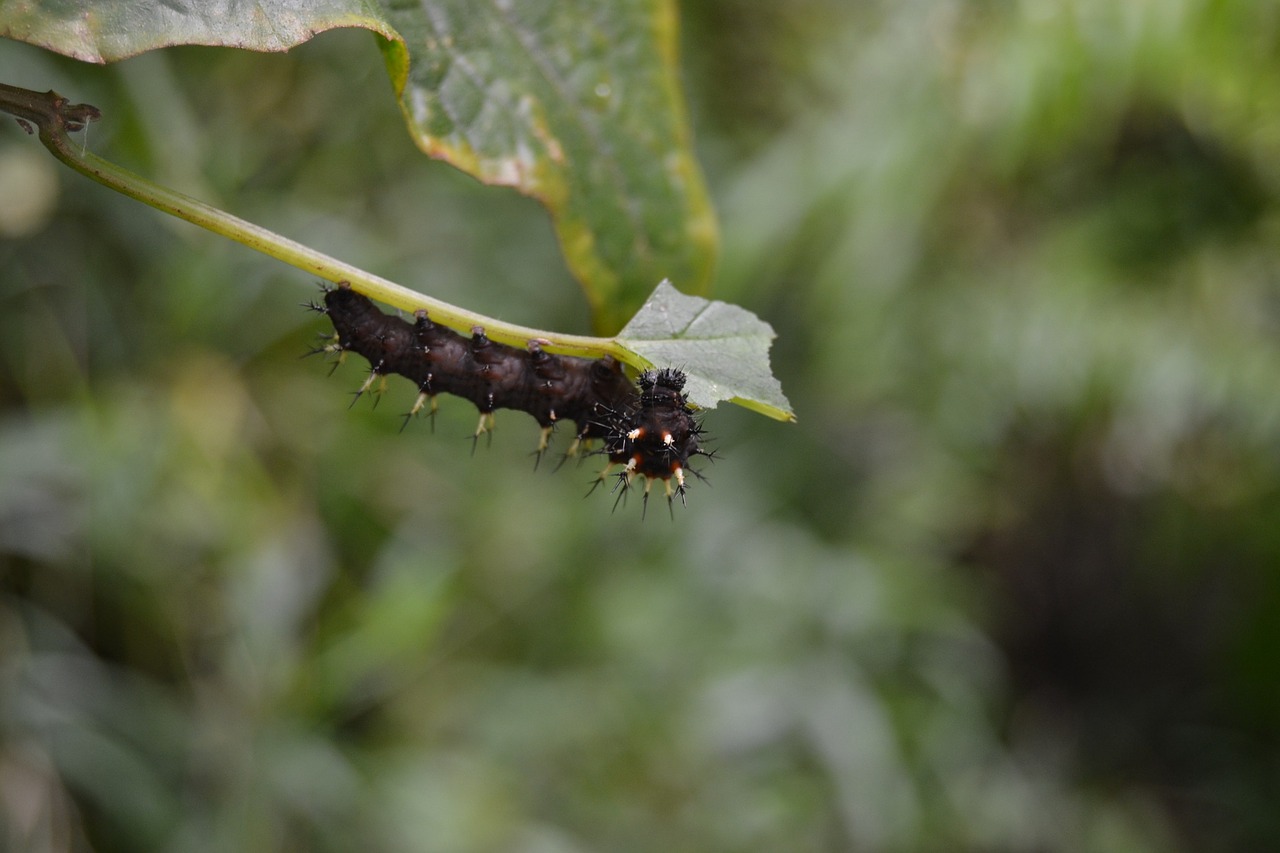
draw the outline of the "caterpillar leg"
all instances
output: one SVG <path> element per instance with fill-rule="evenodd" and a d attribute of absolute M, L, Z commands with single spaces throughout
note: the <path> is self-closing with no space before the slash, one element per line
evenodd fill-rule
<path fill-rule="evenodd" d="M 303 356 L 304 358 L 315 355 L 323 354 L 338 353 L 340 364 L 345 355 L 345 349 L 341 344 L 337 334 L 322 334 L 316 335 L 322 343 L 309 349 Z"/>
<path fill-rule="evenodd" d="M 616 481 L 613 491 L 617 496 L 613 509 L 616 510 L 620 503 L 625 505 L 625 498 L 631 487 L 635 474 L 635 463 L 632 459 L 622 471 L 616 475 Z M 644 499 L 646 506 L 648 490 L 646 480 L 646 489 Z M 606 468 L 601 477 L 610 469 Z"/>
<path fill-rule="evenodd" d="M 492 442 L 492 433 L 495 428 L 495 420 L 493 412 L 481 412 L 476 430 L 472 438 L 472 456 L 474 454 L 480 435 L 487 435 L 487 446 Z"/>
<path fill-rule="evenodd" d="M 358 400 L 367 392 L 371 392 L 374 396 L 374 408 L 385 391 L 388 378 L 375 367 L 358 390 L 354 392 L 352 401 L 348 408 L 353 407 Z"/>
<path fill-rule="evenodd" d="M 317 355 L 325 355 L 336 354 L 336 358 L 331 362 L 329 373 L 331 377 L 339 366 L 345 362 L 347 350 L 341 344 L 337 334 L 330 335 L 320 334 L 319 338 L 321 343 L 308 349 L 301 357 L 305 358 Z"/>
<path fill-rule="evenodd" d="M 682 468 L 676 468 L 675 473 L 673 478 L 664 481 L 666 495 L 670 512 L 674 520 L 674 497 L 678 496 L 683 507 L 687 507 L 685 482 Z M 672 479 L 676 480 L 676 484 L 673 488 Z"/>
<path fill-rule="evenodd" d="M 614 463 L 610 462 L 601 470 L 593 481 L 591 487 L 586 494 L 587 497 L 594 492 L 600 485 L 606 482 L 610 478 Z"/>
<path fill-rule="evenodd" d="M 614 486 L 617 493 L 612 511 L 616 512 L 619 505 L 625 505 L 627 496 L 630 490 L 630 481 L 625 479 L 625 475 L 619 474 L 619 484 L 623 487 Z"/>
<path fill-rule="evenodd" d="M 647 505 L 653 481 L 653 478 L 646 478 L 642 499 L 642 522 L 647 516 Z"/>
<path fill-rule="evenodd" d="M 541 428 L 540 432 L 538 445 L 534 452 L 535 461 L 534 470 L 538 469 L 541 459 L 549 447 L 552 435 L 556 426 L 552 424 Z"/>
<path fill-rule="evenodd" d="M 591 439 L 584 439 L 576 437 L 561 457 L 560 461 L 557 465 L 555 470 L 558 471 L 565 463 L 571 459 L 575 459 L 580 463 L 585 456 L 593 454 Z"/>
<path fill-rule="evenodd" d="M 431 425 L 431 430 L 434 434 L 435 428 L 435 420 L 438 409 L 438 402 L 435 394 L 430 394 L 425 391 L 420 392 L 409 412 L 404 415 L 404 421 L 401 428 L 402 433 L 410 419 L 416 416 L 425 407 L 429 406 L 428 415 Z"/>

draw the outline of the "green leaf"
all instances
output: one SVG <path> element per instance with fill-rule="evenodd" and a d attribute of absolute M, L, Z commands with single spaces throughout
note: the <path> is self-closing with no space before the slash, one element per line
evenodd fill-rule
<path fill-rule="evenodd" d="M 364 27 L 378 34 L 384 57 L 410 131 L 419 147 L 488 183 L 508 185 L 542 201 L 551 213 L 567 262 L 584 287 L 600 332 L 614 331 L 642 303 L 652 281 L 669 278 L 695 293 L 709 287 L 718 240 L 714 215 L 694 157 L 676 71 L 677 12 L 673 0 L 403 0 L 381 3 L 371 0 L 226 0 L 180 4 L 154 0 L 98 0 L 91 5 L 67 0 L 10 0 L 0 3 L 0 34 L 88 61 L 109 62 L 167 45 L 198 44 L 281 52 L 334 27 Z"/>
<path fill-rule="evenodd" d="M 413 0 L 388 16 L 405 38 L 411 60 L 401 102 L 420 147 L 491 183 L 511 185 L 543 201 L 552 213 L 567 261 L 586 289 L 600 331 L 614 331 L 643 301 L 654 281 L 669 277 L 691 291 L 707 289 L 718 239 L 714 218 L 693 154 L 679 89 L 675 59 L 676 13 L 670 0 L 530 0 L 478 3 L 473 0 Z"/>
<path fill-rule="evenodd" d="M 263 52 L 285 51 L 309 40 L 317 34 L 340 27 L 367 28 L 390 40 L 399 39 L 377 3 L 363 0 L 201 0 L 179 4 L 162 0 L 0 0 L 0 36 L 35 45 L 87 62 L 108 63 L 159 48 L 177 45 L 197 45 L 233 47 Z"/>
<path fill-rule="evenodd" d="M 740 306 L 683 295 L 664 280 L 637 315 L 630 321 L 617 338 L 617 343 L 650 364 L 677 367 L 687 374 L 686 393 L 692 403 L 702 408 L 712 408 L 725 399 L 779 420 L 794 421 L 795 415 L 770 367 L 768 353 L 772 341 L 776 336 L 771 326 Z"/>

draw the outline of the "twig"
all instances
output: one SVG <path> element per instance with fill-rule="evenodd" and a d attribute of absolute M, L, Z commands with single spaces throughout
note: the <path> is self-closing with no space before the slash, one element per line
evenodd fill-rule
<path fill-rule="evenodd" d="M 513 324 L 464 310 L 417 292 L 343 262 L 190 197 L 151 182 L 76 145 L 68 135 L 101 118 L 101 111 L 89 104 L 73 104 L 52 90 L 41 93 L 0 83 L 0 110 L 14 115 L 29 133 L 32 124 L 37 128 L 41 142 L 62 163 L 104 185 L 144 203 L 243 244 L 331 282 L 349 281 L 359 293 L 410 313 L 425 308 L 433 321 L 465 332 L 478 326 L 492 339 L 516 347 L 535 339 L 547 351 L 590 357 L 612 355 L 624 362 L 638 366 L 636 356 L 612 339 L 558 334 Z"/>

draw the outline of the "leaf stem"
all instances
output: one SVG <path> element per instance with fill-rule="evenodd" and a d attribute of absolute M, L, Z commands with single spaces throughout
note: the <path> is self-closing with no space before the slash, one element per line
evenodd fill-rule
<path fill-rule="evenodd" d="M 54 91 L 43 93 L 0 84 L 0 109 L 38 127 L 40 140 L 57 159 L 76 171 L 104 185 L 155 208 L 212 231 L 331 282 L 349 281 L 354 289 L 371 298 L 407 312 L 425 309 L 433 321 L 462 331 L 482 326 L 489 338 L 513 346 L 523 346 L 535 339 L 548 351 L 588 357 L 612 356 L 632 364 L 637 358 L 613 339 L 559 334 L 513 324 L 465 310 L 417 292 L 336 259 L 193 198 L 164 187 L 104 159 L 76 144 L 67 136 L 101 117 L 99 109 L 87 104 L 74 105 Z"/>

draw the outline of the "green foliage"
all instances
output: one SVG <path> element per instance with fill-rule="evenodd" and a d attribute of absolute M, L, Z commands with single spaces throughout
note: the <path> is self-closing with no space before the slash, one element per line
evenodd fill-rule
<path fill-rule="evenodd" d="M 465 0 L 426 0 L 388 6 L 388 16 L 404 40 L 384 45 L 404 112 L 419 146 L 487 182 L 514 186 L 543 202 L 551 212 L 569 265 L 585 288 L 601 331 L 615 331 L 643 303 L 658 280 L 669 279 L 690 293 L 708 291 L 718 239 L 714 216 L 695 160 L 676 71 L 676 15 L 673 0 L 543 0 L 506 4 L 478 4 Z M 399 80 L 400 52 L 407 53 L 407 80 Z"/>
<path fill-rule="evenodd" d="M 717 244 L 715 220 L 693 152 L 675 68 L 676 15 L 671 0 L 578 0 L 500 5 L 459 0 L 417 0 L 405 4 L 336 0 L 321 3 L 280 0 L 254 4 L 251 15 L 220 4 L 195 3 L 177 7 L 159 0 L 110 0 L 95 4 L 90 16 L 77 4 L 41 2 L 0 6 L 0 34 L 87 61 L 112 62 L 161 47 L 189 44 L 226 46 L 261 51 L 283 51 L 336 27 L 358 27 L 377 32 L 392 82 L 413 139 L 426 153 L 445 160 L 485 182 L 512 186 L 544 203 L 553 217 L 566 259 L 584 287 L 600 332 L 616 331 L 641 304 L 657 282 L 667 277 L 691 293 L 708 290 Z"/>
<path fill-rule="evenodd" d="M 155 49 L 180 45 L 201 45 L 231 47 L 260 51 L 286 51 L 324 32 L 341 27 L 361 27 L 378 33 L 386 39 L 398 38 L 378 4 L 357 0 L 273 0 L 257 3 L 250 15 L 228 2 L 176 4 L 145 0 L 103 0 L 91 8 L 62 0 L 24 0 L 0 6 L 0 35 L 86 62 L 111 63 Z"/>
<path fill-rule="evenodd" d="M 1278 846 L 1275 721 L 1280 713 L 1280 350 L 1275 289 L 1280 45 L 1270 4 L 1247 2 L 1013 4 L 715 0 L 686 7 L 691 104 L 727 239 L 717 295 L 758 308 L 779 333 L 778 366 L 799 419 L 790 426 L 729 409 L 708 420 L 721 456 L 675 522 L 583 496 L 593 470 L 528 471 L 533 425 L 503 418 L 490 448 L 467 453 L 475 412 L 445 404 L 434 428 L 396 429 L 413 391 L 393 386 L 376 409 L 345 407 L 361 371 L 298 360 L 322 324 L 302 316 L 277 267 L 216 237 L 175 226 L 62 170 L 11 122 L 0 128 L 2 182 L 0 198 L 0 775 L 1 844 L 9 849 L 622 850 L 1266 850 Z M 388 276 L 487 312 L 560 329 L 590 322 L 571 287 L 529 292 L 520 282 L 555 278 L 564 262 L 538 205 L 420 165 L 394 105 L 367 96 L 386 81 L 363 64 L 364 34 L 330 33 L 284 56 L 176 48 L 97 70 L 0 43 L 8 81 L 119 106 L 120 120 L 89 135 L 139 168 Z"/>

